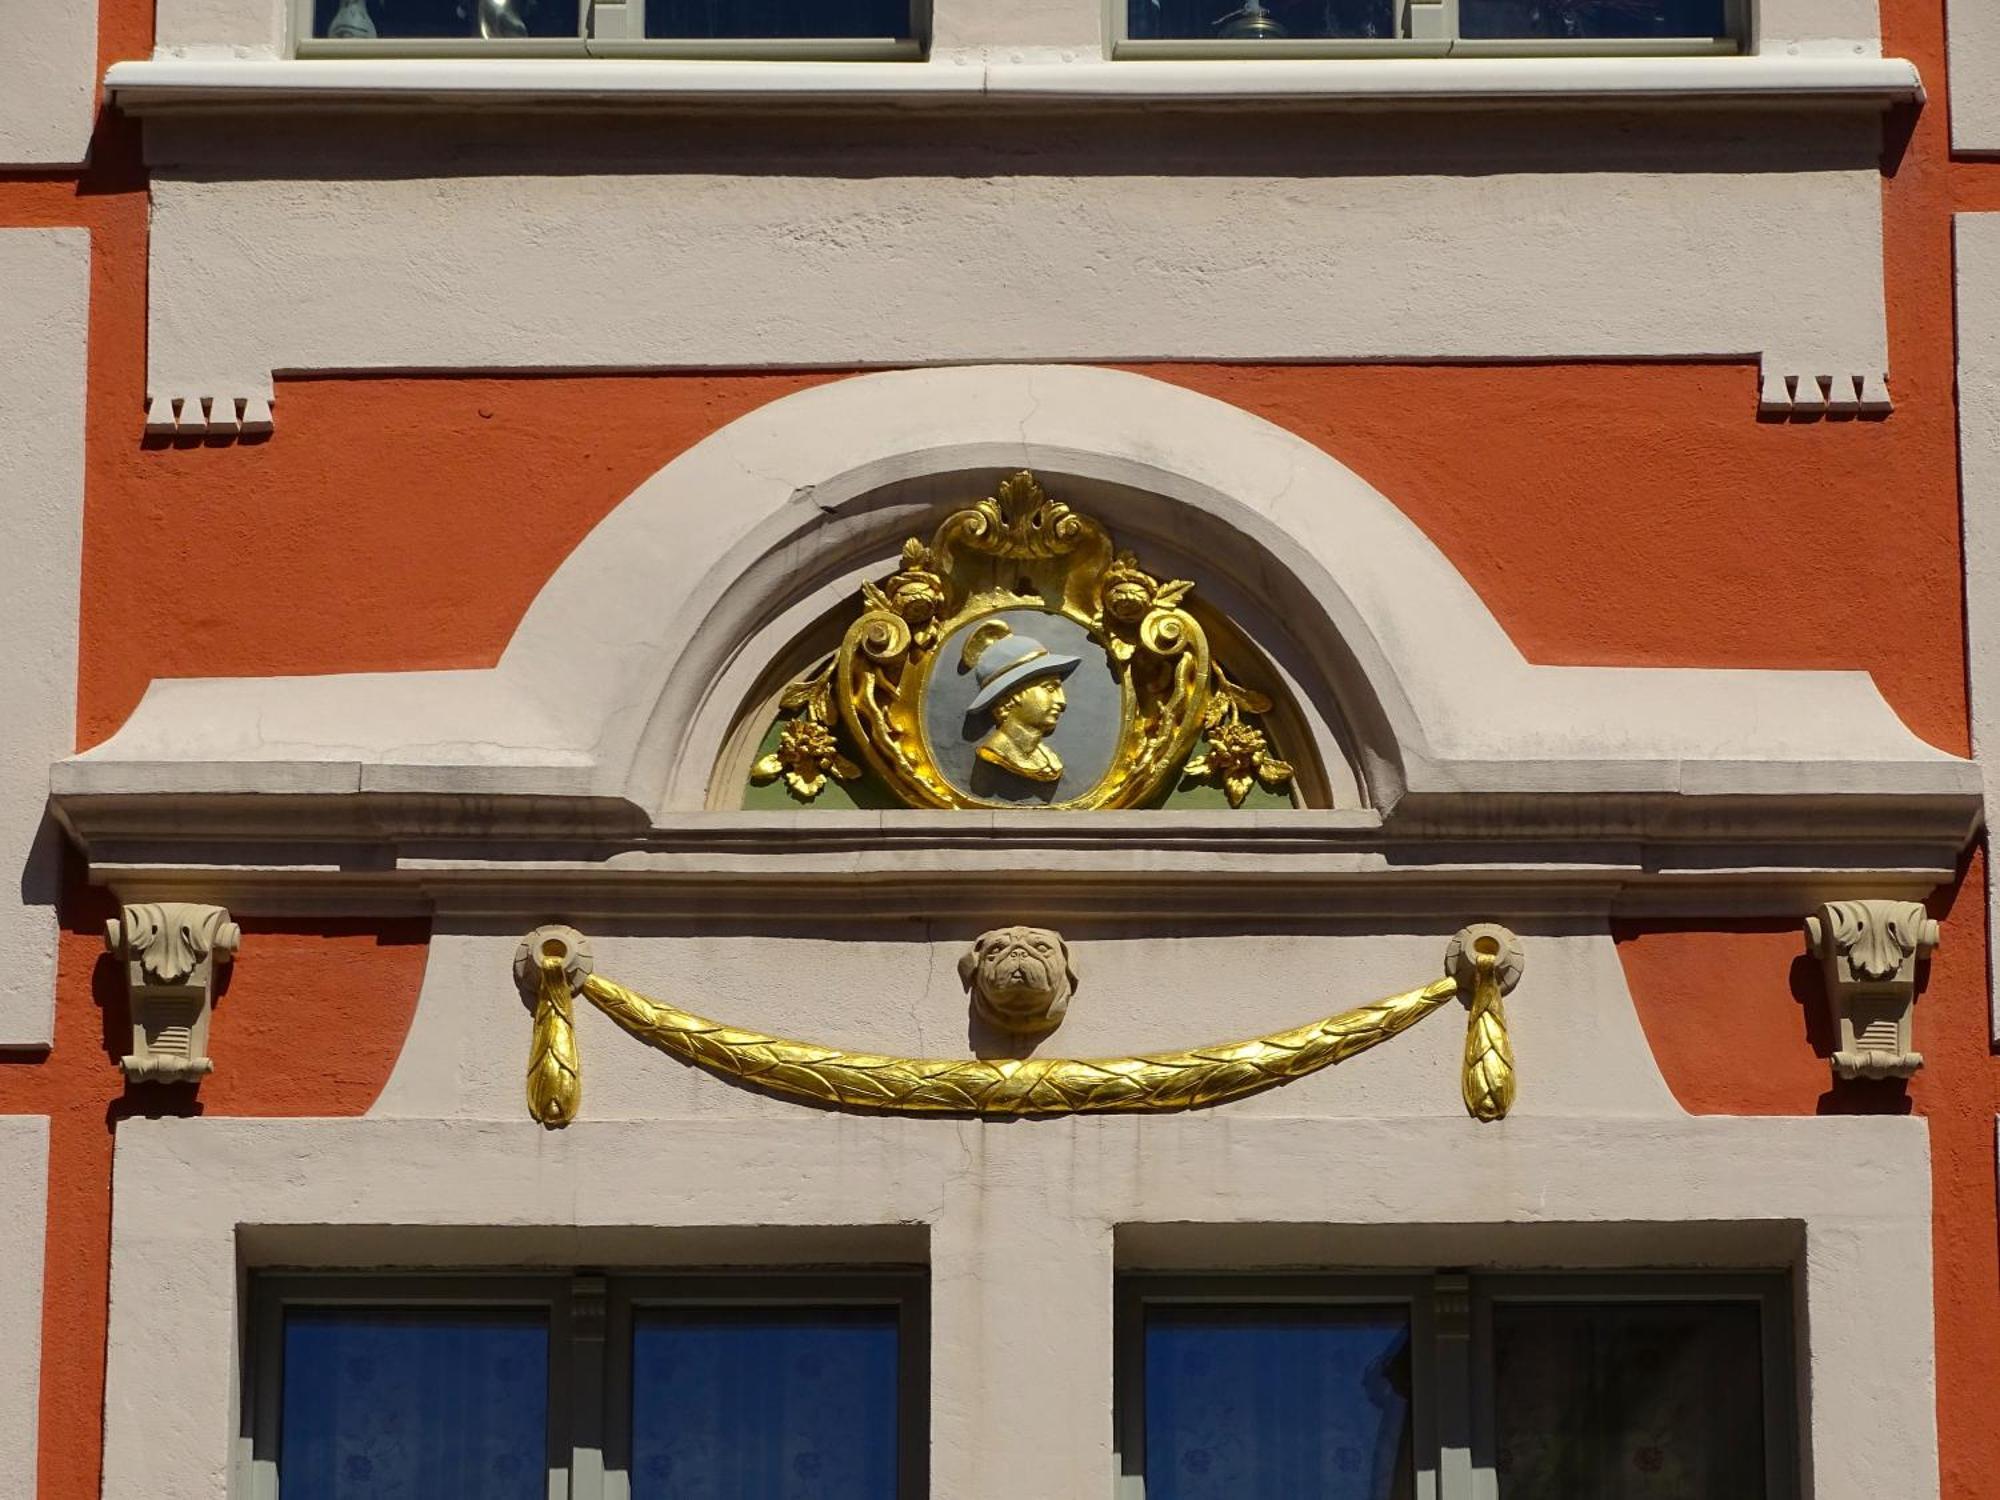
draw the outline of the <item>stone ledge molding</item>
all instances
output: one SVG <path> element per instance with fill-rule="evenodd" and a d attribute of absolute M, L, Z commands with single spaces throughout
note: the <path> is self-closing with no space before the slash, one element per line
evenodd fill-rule
<path fill-rule="evenodd" d="M 104 80 L 110 96 L 128 113 L 381 105 L 477 108 L 565 103 L 572 108 L 757 104 L 1104 107 L 1150 108 L 1183 104 L 1280 104 L 1294 107 L 1429 106 L 1718 105 L 1744 102 L 1879 109 L 1924 98 L 1920 75 L 1908 60 L 1870 56 L 1404 58 L 1289 60 L 1277 68 L 1261 60 L 1012 62 L 938 58 L 926 63 L 560 59 L 271 59 L 162 56 L 113 64 Z"/>
<path fill-rule="evenodd" d="M 1346 810 L 1357 846 L 1381 845 L 1365 823 L 1478 842 L 1483 819 L 1573 836 L 1582 817 L 1613 838 L 1676 839 L 1699 825 L 1723 844 L 1796 835 L 1807 810 L 1876 849 L 1867 867 L 1937 868 L 1936 837 L 1962 845 L 1979 807 L 1977 769 L 1913 737 L 1862 672 L 1543 667 L 1526 661 L 1455 567 L 1393 504 L 1324 452 L 1259 418 L 1148 376 L 1086 367 L 1004 366 L 920 370 L 854 377 L 780 399 L 732 423 L 670 463 L 601 521 L 547 581 L 492 670 L 155 682 L 129 721 L 110 740 L 54 768 L 56 807 L 94 848 L 146 839 L 157 862 L 192 843 L 171 809 L 198 800 L 215 812 L 197 842 L 269 837 L 274 816 L 308 837 L 385 807 L 427 805 L 462 848 L 513 828 L 517 854 L 546 859 L 578 823 L 628 839 L 667 819 L 694 831 L 740 815 L 706 814 L 716 760 L 760 674 L 830 602 L 883 564 L 914 524 L 1004 470 L 1032 467 L 1054 492 L 1082 496 L 1135 544 L 1174 549 L 1201 535 L 1201 587 L 1283 627 L 1266 648 L 1307 714 L 1326 765 L 1351 764 L 1373 810 Z M 951 832 L 1011 826 L 964 814 Z M 754 827 L 794 826 L 774 813 Z"/>
<path fill-rule="evenodd" d="M 206 1047 L 217 974 L 240 946 L 241 932 L 225 907 L 180 902 L 124 905 L 120 917 L 106 921 L 106 950 L 125 962 L 133 1050 L 119 1062 L 129 1082 L 195 1083 L 214 1069 Z"/>
<path fill-rule="evenodd" d="M 1836 1078 L 1909 1078 L 1924 1062 L 1911 1041 L 1918 962 L 1939 946 L 1940 927 L 1918 902 L 1865 899 L 1830 902 L 1804 921 L 1808 952 L 1822 961 L 1829 1015 L 1839 1042 L 1830 1062 Z"/>

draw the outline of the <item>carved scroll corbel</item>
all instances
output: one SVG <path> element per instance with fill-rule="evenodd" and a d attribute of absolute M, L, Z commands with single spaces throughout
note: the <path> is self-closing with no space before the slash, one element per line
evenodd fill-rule
<path fill-rule="evenodd" d="M 1838 1044 L 1830 1062 L 1836 1078 L 1909 1078 L 1923 1065 L 1923 1056 L 1912 1047 L 1917 962 L 1938 947 L 1941 931 L 1919 902 L 1870 899 L 1829 902 L 1804 921 L 1808 952 L 1822 961 L 1829 1014 Z"/>
<path fill-rule="evenodd" d="M 194 1083 L 213 1070 L 207 1052 L 209 1021 L 217 973 L 240 946 L 240 929 L 221 906 L 173 902 L 124 905 L 119 917 L 106 922 L 105 937 L 108 952 L 125 963 L 133 1050 L 119 1061 L 128 1080 L 135 1082 Z"/>

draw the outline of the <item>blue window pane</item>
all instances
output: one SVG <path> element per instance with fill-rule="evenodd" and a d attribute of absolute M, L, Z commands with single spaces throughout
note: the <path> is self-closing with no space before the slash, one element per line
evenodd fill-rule
<path fill-rule="evenodd" d="M 632 1500 L 894 1500 L 898 1490 L 898 1313 L 895 1307 L 871 1308 L 679 1309 L 644 1310 L 636 1317 L 633 1337 L 631 1489 Z"/>
<path fill-rule="evenodd" d="M 1726 0 L 1460 0 L 1460 27 L 1463 37 L 1479 39 L 1606 39 L 1717 38 L 1728 35 Z"/>
<path fill-rule="evenodd" d="M 909 39 L 913 34 L 910 0 L 646 0 L 646 35 L 659 39 L 795 39 L 828 38 Z"/>
<path fill-rule="evenodd" d="M 548 1335 L 545 1316 L 538 1311 L 328 1308 L 290 1308 L 285 1315 L 279 1472 L 281 1500 L 545 1500 L 547 1490 Z"/>
<path fill-rule="evenodd" d="M 579 38 L 579 0 L 314 0 L 314 37 L 348 40 L 395 39 Z"/>
<path fill-rule="evenodd" d="M 1760 1308 L 1753 1302 L 1725 1303 L 1498 1304 L 1494 1311 L 1496 1467 L 1502 1500 L 1674 1500 L 1686 1496 L 1757 1500 L 1765 1494 L 1765 1445 Z"/>
<path fill-rule="evenodd" d="M 1390 1308 L 1292 1307 L 1183 1307 L 1157 1305 L 1147 1308 L 1144 1339 L 1145 1484 L 1147 1500 L 1402 1500 L 1413 1492 L 1410 1331 L 1406 1312 Z"/>
<path fill-rule="evenodd" d="M 1396 34 L 1394 0 L 1128 0 L 1128 35 L 1137 40 L 1291 39 L 1296 40 L 1394 38 Z"/>

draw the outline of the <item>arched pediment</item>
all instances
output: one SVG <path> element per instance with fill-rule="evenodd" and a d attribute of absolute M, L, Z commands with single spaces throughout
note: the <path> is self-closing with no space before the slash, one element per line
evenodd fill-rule
<path fill-rule="evenodd" d="M 786 397 L 734 421 L 666 465 L 613 510 L 550 575 L 496 666 L 488 670 L 157 683 L 117 736 L 56 769 L 57 800 L 83 838 L 117 827 L 136 800 L 281 792 L 369 807 L 372 831 L 406 818 L 474 829 L 478 837 L 574 837 L 584 827 L 630 839 L 704 813 L 718 757 L 761 675 L 817 620 L 895 563 L 901 542 L 1020 469 L 1104 520 L 1126 544 L 1195 580 L 1203 598 L 1244 625 L 1307 714 L 1319 759 L 1350 764 L 1374 815 L 1439 841 L 1481 828 L 1630 839 L 1672 835 L 1675 817 L 1701 821 L 1705 838 L 1751 838 L 1756 816 L 1718 824 L 1712 812 L 1831 798 L 1862 839 L 1874 807 L 1900 838 L 1962 839 L 1977 801 L 1970 767 L 1913 737 L 1862 673 L 1543 666 L 1525 661 L 1461 571 L 1393 504 L 1333 457 L 1267 421 L 1143 374 L 1079 367 L 1000 366 L 906 371 L 847 378 Z"/>

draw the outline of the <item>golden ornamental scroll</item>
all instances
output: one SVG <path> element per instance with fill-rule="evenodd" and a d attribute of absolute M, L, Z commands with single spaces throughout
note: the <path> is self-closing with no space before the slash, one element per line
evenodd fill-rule
<path fill-rule="evenodd" d="M 569 1006 L 571 992 L 584 996 L 625 1032 L 689 1065 L 776 1095 L 831 1107 L 883 1113 L 1013 1117 L 1119 1112 L 1174 1112 L 1215 1106 L 1308 1076 L 1396 1037 L 1452 999 L 1465 995 L 1470 1013 L 1461 1088 L 1467 1112 L 1482 1123 L 1504 1119 L 1516 1095 L 1513 1058 L 1500 999 L 1503 989 L 1500 948 L 1484 935 L 1475 946 L 1455 944 L 1447 976 L 1412 991 L 1251 1039 L 1183 1050 L 1098 1059 L 1038 1058 L 913 1058 L 855 1051 L 775 1036 L 713 1020 L 586 972 L 572 979 L 561 955 L 541 946 L 528 1089 L 531 1116 L 550 1129 L 570 1124 L 580 1099 L 581 1075 Z M 1518 976 L 1518 947 L 1507 958 Z"/>

